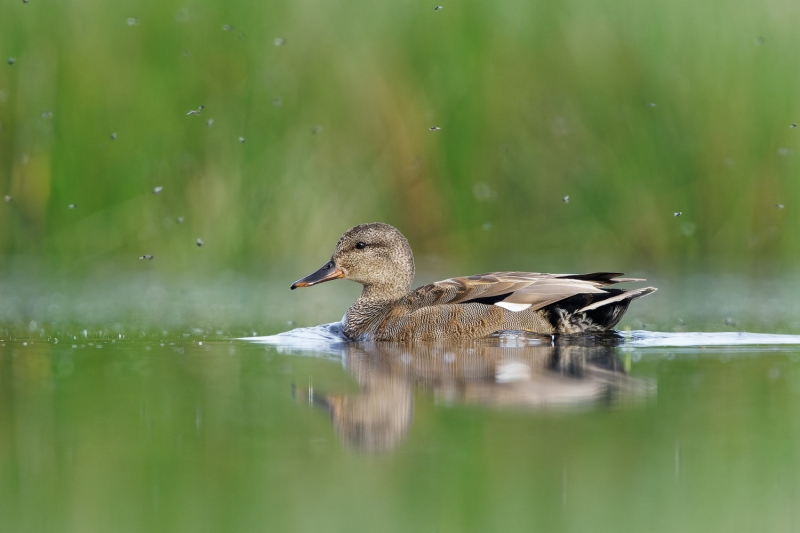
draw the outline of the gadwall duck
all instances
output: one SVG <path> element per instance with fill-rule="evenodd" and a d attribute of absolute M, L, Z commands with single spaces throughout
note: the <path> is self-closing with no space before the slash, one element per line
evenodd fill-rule
<path fill-rule="evenodd" d="M 495 272 L 434 282 L 409 292 L 414 275 L 414 263 L 412 251 L 406 239 L 396 228 L 384 223 L 361 224 L 347 230 L 339 240 L 331 260 L 315 272 L 293 283 L 291 289 L 306 287 L 341 278 L 352 280 L 364 286 L 361 295 L 345 314 L 342 321 L 343 333 L 352 340 L 404 341 L 413 340 L 449 340 L 482 338 L 502 330 L 519 330 L 542 334 L 568 334 L 609 330 L 618 323 L 632 300 L 656 291 L 654 287 L 624 290 L 605 287 L 621 282 L 645 280 L 621 278 L 622 274 L 603 272 L 579 275 L 520 272 Z"/>

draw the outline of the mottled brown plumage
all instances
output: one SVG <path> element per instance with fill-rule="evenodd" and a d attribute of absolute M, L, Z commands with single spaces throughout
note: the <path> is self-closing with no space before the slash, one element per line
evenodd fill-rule
<path fill-rule="evenodd" d="M 394 227 L 380 222 L 352 227 L 341 237 L 330 261 L 316 272 L 294 283 L 292 289 L 341 278 L 353 280 L 363 285 L 362 294 L 343 317 L 343 330 L 350 339 L 394 341 L 481 338 L 503 330 L 520 330 L 543 334 L 576 333 L 611 329 L 618 323 L 632 300 L 655 291 L 653 287 L 625 291 L 606 287 L 621 282 L 645 280 L 618 277 L 623 274 L 604 272 L 580 275 L 519 272 L 497 272 L 449 279 L 424 286 L 409 292 L 414 275 L 413 253 L 405 237 Z"/>

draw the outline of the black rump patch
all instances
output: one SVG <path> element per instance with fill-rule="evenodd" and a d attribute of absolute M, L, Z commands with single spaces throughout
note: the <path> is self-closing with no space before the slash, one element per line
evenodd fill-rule
<path fill-rule="evenodd" d="M 586 293 L 575 295 L 547 306 L 545 310 L 562 310 L 568 313 L 572 314 L 589 305 L 630 291 L 619 289 L 603 289 L 604 293 Z M 590 310 L 584 313 L 593 323 L 604 328 L 612 328 L 618 323 L 629 306 L 631 300 L 627 299 Z M 558 321 L 561 313 L 551 313 L 547 314 L 554 328 L 558 328 Z M 600 273 L 613 277 L 620 274 L 606 273 Z"/>

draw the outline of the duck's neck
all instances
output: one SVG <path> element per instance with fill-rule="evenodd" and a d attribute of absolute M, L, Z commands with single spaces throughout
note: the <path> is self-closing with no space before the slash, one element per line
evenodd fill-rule
<path fill-rule="evenodd" d="M 343 321 L 344 331 L 349 338 L 356 339 L 363 337 L 371 328 L 380 322 L 380 318 L 392 309 L 393 305 L 408 294 L 409 286 L 399 284 L 394 286 L 379 285 L 364 285 L 360 296 L 345 314 Z"/>

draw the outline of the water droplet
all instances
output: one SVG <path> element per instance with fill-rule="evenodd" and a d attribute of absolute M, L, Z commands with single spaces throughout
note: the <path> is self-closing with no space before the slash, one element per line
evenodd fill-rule
<path fill-rule="evenodd" d="M 779 203 L 774 206 L 778 209 L 784 209 L 784 205 Z"/>
<path fill-rule="evenodd" d="M 487 184 L 483 182 L 479 182 L 474 185 L 473 190 L 473 194 L 476 199 L 480 201 L 487 201 L 495 199 L 497 197 L 497 193 Z"/>
<path fill-rule="evenodd" d="M 138 24 L 139 22 L 138 18 L 130 17 L 127 20 L 127 25 L 130 26 L 134 26 Z"/>
<path fill-rule="evenodd" d="M 223 26 L 222 24 L 222 30 L 228 32 L 233 30 L 233 26 L 232 26 L 228 24 L 224 24 Z"/>
<path fill-rule="evenodd" d="M 272 101 L 272 105 L 275 107 L 280 107 L 282 104 L 282 99 L 278 97 L 274 97 Z"/>
<path fill-rule="evenodd" d="M 181 216 L 176 219 L 176 222 L 179 224 L 183 223 L 185 217 Z"/>
<path fill-rule="evenodd" d="M 115 132 L 111 134 L 110 137 L 111 140 L 116 140 L 117 136 L 117 133 Z"/>
<path fill-rule="evenodd" d="M 46 119 L 50 119 L 53 117 L 53 113 L 49 111 L 46 111 L 41 114 L 42 118 Z"/>
<path fill-rule="evenodd" d="M 656 107 L 656 104 L 652 102 L 650 103 L 646 103 L 647 107 Z"/>
<path fill-rule="evenodd" d="M 246 141 L 246 139 L 245 138 L 240 136 L 239 138 L 238 136 L 238 141 L 241 143 L 245 143 Z"/>
<path fill-rule="evenodd" d="M 788 156 L 791 152 L 791 150 L 787 148 L 783 147 L 782 147 L 777 150 L 777 154 L 781 156 Z"/>
<path fill-rule="evenodd" d="M 567 195 L 562 198 L 563 203 L 569 203 L 569 195 Z"/>
<path fill-rule="evenodd" d="M 312 134 L 316 135 L 322 131 L 322 126 L 317 125 L 312 128 Z"/>
<path fill-rule="evenodd" d="M 763 45 L 764 43 L 764 38 L 762 37 L 757 37 L 754 41 L 756 45 Z"/>
<path fill-rule="evenodd" d="M 72 203 L 74 204 L 69 204 L 68 207 L 70 209 L 75 209 L 77 206 L 77 204 L 76 204 Z"/>
<path fill-rule="evenodd" d="M 163 190 L 163 186 L 156 186 L 153 190 L 153 194 L 158 194 Z"/>
<path fill-rule="evenodd" d="M 278 37 L 274 39 L 274 44 L 276 47 L 280 47 L 284 45 L 286 42 L 286 40 L 284 38 Z"/>
<path fill-rule="evenodd" d="M 13 65 L 16 61 L 16 58 L 12 57 L 9 57 L 8 59 L 8 63 L 9 65 Z"/>
<path fill-rule="evenodd" d="M 214 121 L 214 119 L 212 118 L 207 120 L 206 125 L 207 127 L 211 127 L 213 125 Z"/>
<path fill-rule="evenodd" d="M 12 198 L 10 195 L 5 195 L 4 197 L 4 201 L 6 202 L 10 202 Z"/>

